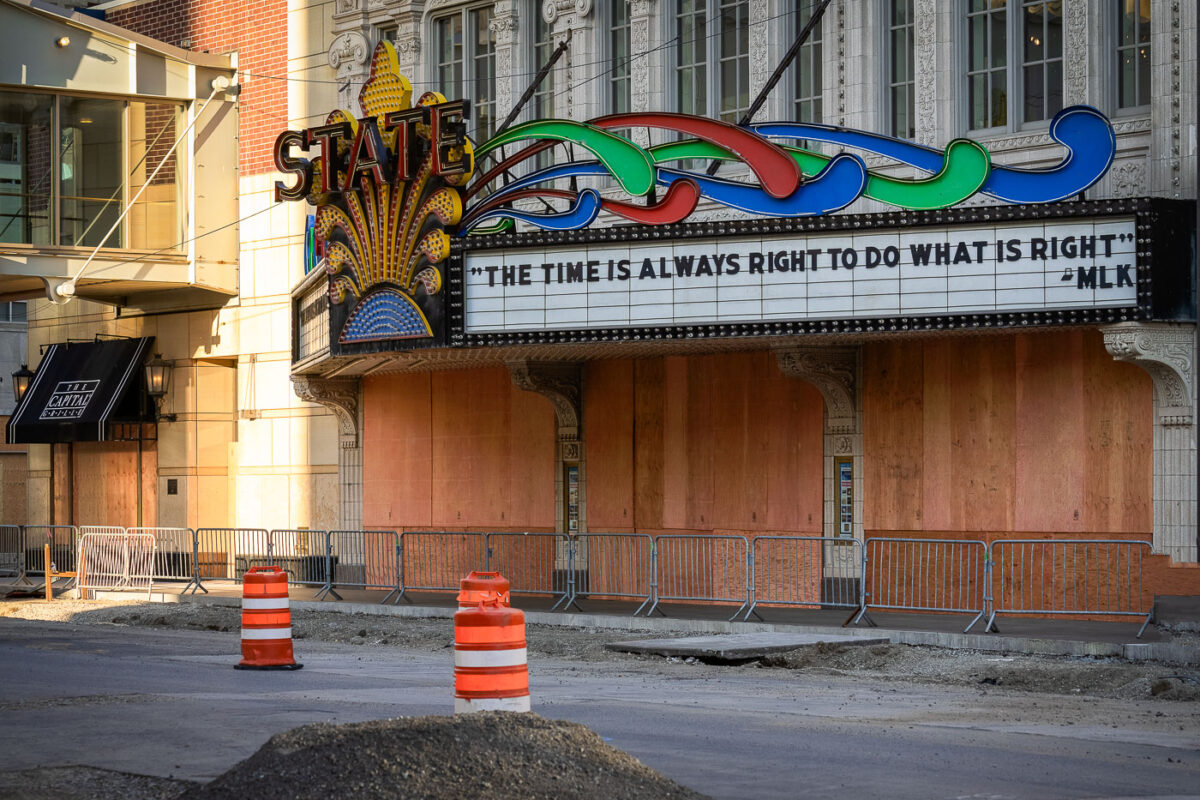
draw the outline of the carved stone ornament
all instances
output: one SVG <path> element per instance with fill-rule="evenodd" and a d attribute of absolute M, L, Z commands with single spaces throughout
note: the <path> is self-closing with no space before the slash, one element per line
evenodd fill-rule
<path fill-rule="evenodd" d="M 580 19 L 589 15 L 593 6 L 593 0 L 545 0 L 542 5 L 543 19 L 548 23 L 552 23 L 561 15 L 572 12 Z"/>
<path fill-rule="evenodd" d="M 938 119 L 936 103 L 936 75 L 937 65 L 936 54 L 937 8 L 934 0 L 917 0 L 915 11 L 914 41 L 915 91 L 916 140 L 930 145 L 936 140 Z"/>
<path fill-rule="evenodd" d="M 1194 341 L 1194 326 L 1145 323 L 1121 323 L 1102 328 L 1106 349 L 1116 360 L 1134 363 L 1148 372 L 1153 379 L 1157 420 L 1162 426 L 1191 425 L 1194 417 L 1193 403 L 1195 362 Z"/>
<path fill-rule="evenodd" d="M 358 447 L 358 381 L 350 379 L 325 379 L 301 375 L 295 375 L 291 378 L 295 394 L 303 400 L 320 404 L 332 410 L 339 423 L 342 448 Z"/>
<path fill-rule="evenodd" d="M 328 52 L 328 63 L 335 70 L 339 71 L 344 68 L 350 70 L 365 63 L 367 58 L 368 46 L 366 39 L 360 32 L 350 31 L 337 36 L 332 43 Z"/>
<path fill-rule="evenodd" d="M 399 58 L 410 61 L 414 60 L 420 54 L 421 46 L 421 41 L 419 37 L 408 37 L 395 42 L 395 46 Z"/>
<path fill-rule="evenodd" d="M 1069 52 L 1086 53 L 1088 49 L 1088 24 L 1092 17 L 1091 11 L 1086 3 L 1064 3 L 1062 8 L 1065 19 L 1065 50 Z M 1087 95 L 1087 76 L 1088 58 L 1082 56 L 1065 59 L 1064 98 L 1067 105 L 1085 102 Z"/>
<path fill-rule="evenodd" d="M 506 43 L 510 42 L 519 28 L 519 18 L 516 11 L 494 17 L 489 24 L 489 31 L 495 35 L 498 44 L 502 41 Z"/>
<path fill-rule="evenodd" d="M 803 380 L 812 384 L 821 392 L 826 407 L 827 433 L 849 433 L 854 431 L 856 414 L 856 384 L 858 348 L 805 346 L 799 347 L 780 348 L 775 351 L 780 370 L 785 375 Z"/>
<path fill-rule="evenodd" d="M 1143 161 L 1126 161 L 1114 167 L 1110 172 L 1111 194 L 1118 198 L 1135 197 L 1145 194 L 1145 166 Z"/>
<path fill-rule="evenodd" d="M 582 442 L 575 440 L 561 442 L 560 453 L 562 461 L 568 463 L 574 463 L 582 461 Z"/>
<path fill-rule="evenodd" d="M 559 440 L 577 440 L 580 432 L 581 371 L 579 363 L 513 361 L 507 364 L 513 383 L 520 389 L 540 394 L 550 400 L 554 407 Z"/>
<path fill-rule="evenodd" d="M 335 13 L 342 14 L 352 12 L 358 10 L 360 6 L 360 0 L 336 0 L 335 7 Z"/>

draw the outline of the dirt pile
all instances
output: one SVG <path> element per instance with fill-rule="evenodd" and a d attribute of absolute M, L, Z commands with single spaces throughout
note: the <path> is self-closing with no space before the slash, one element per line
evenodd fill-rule
<path fill-rule="evenodd" d="M 629 755 L 604 743 L 597 734 L 578 724 L 545 719 L 537 715 L 491 712 L 451 717 L 404 718 L 343 725 L 322 723 L 303 726 L 272 737 L 259 751 L 207 785 L 187 791 L 180 800 L 285 800 L 334 797 L 451 799 L 469 797 L 546 799 L 602 797 L 613 800 L 705 797 L 663 777 Z"/>

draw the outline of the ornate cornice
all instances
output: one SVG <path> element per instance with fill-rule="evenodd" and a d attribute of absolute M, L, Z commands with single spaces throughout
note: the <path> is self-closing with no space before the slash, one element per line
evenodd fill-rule
<path fill-rule="evenodd" d="M 1153 381 L 1157 422 L 1166 426 L 1186 426 L 1192 424 L 1194 417 L 1193 405 L 1195 364 L 1194 337 L 1194 326 L 1162 323 L 1137 323 L 1129 322 L 1102 327 L 1106 349 L 1117 360 L 1136 364 L 1150 374 Z"/>
<path fill-rule="evenodd" d="M 299 398 L 325 406 L 332 410 L 339 423 L 342 448 L 357 447 L 359 443 L 357 419 L 358 415 L 358 381 L 351 379 L 325 379 L 302 375 L 291 376 L 294 392 Z"/>
<path fill-rule="evenodd" d="M 580 431 L 581 368 L 579 363 L 514 361 L 506 363 L 513 383 L 520 389 L 540 394 L 550 400 L 555 410 L 559 440 L 578 440 Z"/>
<path fill-rule="evenodd" d="M 815 386 L 822 394 L 826 409 L 826 432 L 837 434 L 857 433 L 857 414 L 856 381 L 859 350 L 853 347 L 830 347 L 802 346 L 775 349 L 779 369 L 785 375 L 803 380 Z"/>

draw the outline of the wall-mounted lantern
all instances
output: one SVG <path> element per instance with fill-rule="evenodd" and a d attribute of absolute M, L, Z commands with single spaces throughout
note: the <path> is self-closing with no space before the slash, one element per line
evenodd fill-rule
<path fill-rule="evenodd" d="M 22 364 L 21 368 L 12 374 L 12 381 L 14 396 L 16 403 L 20 404 L 34 377 L 35 373 L 29 370 L 26 364 Z"/>
<path fill-rule="evenodd" d="M 152 359 L 144 365 L 147 393 L 155 404 L 155 415 L 157 419 L 164 419 L 168 421 L 174 421 L 175 415 L 161 415 L 161 403 L 169 389 L 173 362 L 163 360 L 160 354 L 156 353 Z"/>

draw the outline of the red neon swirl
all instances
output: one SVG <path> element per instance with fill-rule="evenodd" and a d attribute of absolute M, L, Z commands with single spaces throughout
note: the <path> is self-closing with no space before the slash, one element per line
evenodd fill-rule
<path fill-rule="evenodd" d="M 652 225 L 673 224 L 686 218 L 696 209 L 701 193 L 699 187 L 694 181 L 683 179 L 672 182 L 661 201 L 653 205 L 639 205 L 613 200 L 604 200 L 601 209 L 610 212 L 635 222 Z"/>
<path fill-rule="evenodd" d="M 603 200 L 601 209 L 636 222 L 655 225 L 670 224 L 682 221 L 694 211 L 701 195 L 698 185 L 691 180 L 681 179 L 672 183 L 659 203 L 651 205 L 640 205 L 612 200 Z M 484 201 L 459 223 L 461 228 L 467 226 L 484 213 L 494 207 L 506 204 L 514 200 L 530 197 L 549 197 L 575 201 L 579 195 L 570 191 L 546 188 L 529 188 L 508 193 L 494 202 Z"/>
<path fill-rule="evenodd" d="M 592 120 L 588 124 L 601 128 L 651 127 L 674 131 L 698 137 L 731 151 L 745 162 L 758 178 L 764 190 L 775 198 L 787 198 L 799 187 L 803 176 L 798 164 L 780 147 L 743 128 L 725 122 L 676 113 L 659 112 L 616 114 Z"/>

